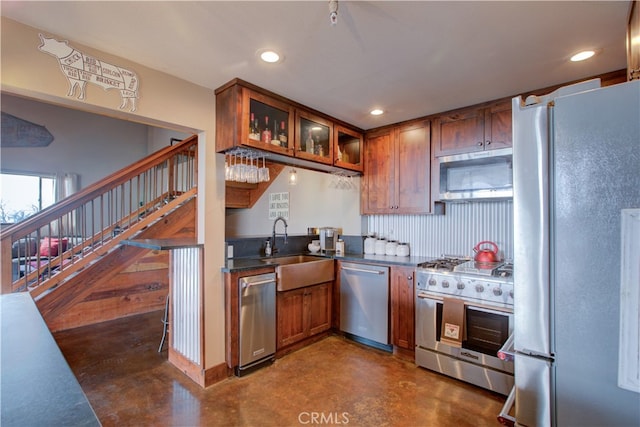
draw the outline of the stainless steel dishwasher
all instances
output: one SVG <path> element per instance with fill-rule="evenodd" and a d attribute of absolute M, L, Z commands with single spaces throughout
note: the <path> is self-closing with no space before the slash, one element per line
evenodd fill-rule
<path fill-rule="evenodd" d="M 340 329 L 350 338 L 361 343 L 389 351 L 393 350 L 389 338 L 389 267 L 352 263 L 342 263 L 340 270 Z"/>
<path fill-rule="evenodd" d="M 241 376 L 272 362 L 273 362 L 276 346 L 276 273 L 270 273 L 253 276 L 239 278 L 239 365 L 236 371 L 236 376 Z"/>

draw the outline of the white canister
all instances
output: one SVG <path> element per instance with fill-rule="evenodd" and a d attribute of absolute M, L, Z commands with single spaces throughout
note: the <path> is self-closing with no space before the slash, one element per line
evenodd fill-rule
<path fill-rule="evenodd" d="M 387 241 L 384 239 L 380 239 L 376 241 L 375 246 L 375 254 L 378 255 L 385 255 L 386 253 L 386 245 Z"/>
<path fill-rule="evenodd" d="M 406 257 L 410 255 L 410 249 L 408 244 L 406 243 L 399 243 L 396 249 L 396 254 L 397 256 Z"/>
<path fill-rule="evenodd" d="M 345 249 L 345 244 L 343 240 L 339 238 L 336 244 L 336 254 L 339 255 L 344 255 Z"/>
<path fill-rule="evenodd" d="M 386 243 L 385 250 L 385 254 L 389 256 L 395 256 L 396 254 L 396 249 L 398 245 L 399 244 L 395 241 L 389 241 Z"/>
<path fill-rule="evenodd" d="M 367 254 L 374 254 L 375 252 L 375 246 L 377 239 L 373 236 L 367 236 L 364 242 L 364 253 Z"/>

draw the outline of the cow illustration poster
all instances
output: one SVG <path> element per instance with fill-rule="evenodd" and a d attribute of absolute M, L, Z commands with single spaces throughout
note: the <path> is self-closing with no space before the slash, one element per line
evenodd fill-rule
<path fill-rule="evenodd" d="M 73 97 L 77 87 L 79 91 L 77 98 L 84 101 L 86 83 L 88 82 L 101 87 L 105 90 L 114 89 L 119 90 L 122 101 L 119 109 L 125 109 L 128 105 L 131 112 L 136 111 L 136 101 L 138 97 L 138 89 L 139 81 L 135 72 L 100 60 L 84 53 L 70 46 L 67 41 L 59 41 L 39 34 L 41 42 L 39 50 L 57 58 L 62 72 L 69 82 L 69 91 L 67 96 Z"/>

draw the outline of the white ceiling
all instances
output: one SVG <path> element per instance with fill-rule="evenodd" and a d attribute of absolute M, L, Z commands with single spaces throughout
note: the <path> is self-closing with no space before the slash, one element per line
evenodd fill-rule
<path fill-rule="evenodd" d="M 175 1 L 171 2 L 15 1 L 1 0 L 1 15 L 60 37 L 116 55 L 212 89 L 238 77 L 362 128 L 366 129 L 516 94 L 626 67 L 625 32 L 630 5 L 629 1 L 532 1 L 470 1 L 339 1 L 337 26 L 330 26 L 328 1 Z M 274 48 L 286 55 L 283 63 L 276 65 L 260 64 L 255 53 L 262 48 Z M 571 54 L 586 48 L 599 50 L 595 57 L 582 63 L 569 63 Z M 367 112 L 374 107 L 384 108 L 387 114 L 372 118 Z"/>

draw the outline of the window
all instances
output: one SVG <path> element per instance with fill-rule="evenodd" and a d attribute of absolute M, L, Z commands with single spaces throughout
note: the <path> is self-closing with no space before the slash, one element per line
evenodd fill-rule
<path fill-rule="evenodd" d="M 0 223 L 17 223 L 47 207 L 55 203 L 55 176 L 0 173 Z"/>

